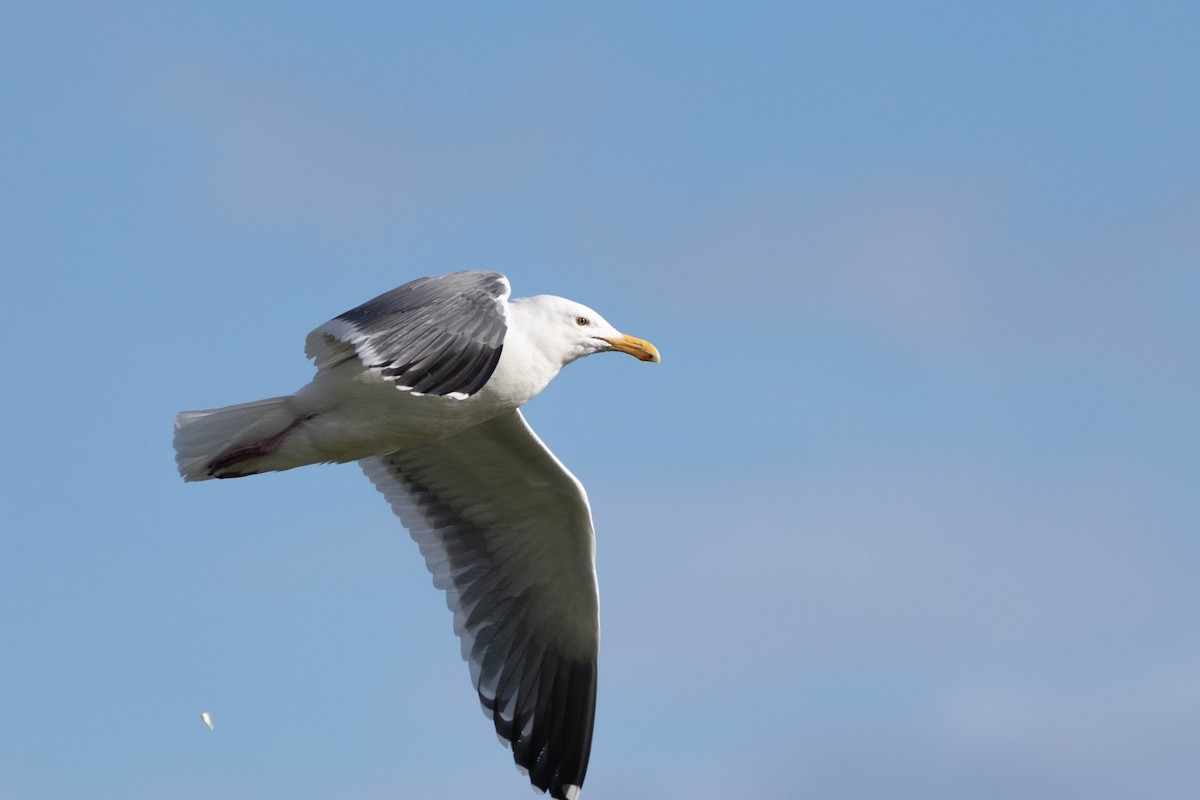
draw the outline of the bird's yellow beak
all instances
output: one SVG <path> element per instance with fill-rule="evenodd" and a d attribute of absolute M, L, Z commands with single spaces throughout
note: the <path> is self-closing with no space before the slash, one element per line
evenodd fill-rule
<path fill-rule="evenodd" d="M 626 335 L 612 338 L 600 337 L 614 349 L 633 356 L 639 360 L 657 363 L 661 361 L 659 353 L 655 346 L 645 340 Z"/>

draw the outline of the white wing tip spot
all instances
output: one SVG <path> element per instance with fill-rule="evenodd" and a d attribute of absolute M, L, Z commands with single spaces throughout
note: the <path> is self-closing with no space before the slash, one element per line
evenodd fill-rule
<path fill-rule="evenodd" d="M 399 391 L 405 392 L 414 397 L 423 397 L 428 396 L 428 393 L 414 390 L 413 387 L 397 384 L 396 387 Z M 446 397 L 455 400 L 463 400 L 471 396 L 463 392 L 450 392 L 440 397 Z"/>
<path fill-rule="evenodd" d="M 565 795 L 568 800 L 578 800 L 581 791 L 581 787 L 576 785 L 567 785 L 565 788 Z"/>

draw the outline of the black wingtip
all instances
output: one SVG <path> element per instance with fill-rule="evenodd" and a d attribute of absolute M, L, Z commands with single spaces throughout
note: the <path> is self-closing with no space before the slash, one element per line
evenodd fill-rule
<path fill-rule="evenodd" d="M 551 797 L 567 800 L 577 796 L 583 784 L 589 761 L 594 722 L 596 690 L 596 664 L 592 661 L 561 662 L 556 670 L 546 663 L 540 671 L 535 706 L 517 719 L 516 724 L 510 727 L 501 721 L 496 726 L 501 735 L 529 728 L 529 733 L 510 739 L 516 764 L 528 773 L 531 784 L 542 792 L 549 791 Z"/>

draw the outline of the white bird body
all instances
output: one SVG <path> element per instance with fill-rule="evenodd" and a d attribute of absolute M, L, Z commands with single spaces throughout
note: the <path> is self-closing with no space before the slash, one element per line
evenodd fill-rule
<path fill-rule="evenodd" d="M 268 438 L 295 421 L 300 421 L 269 453 L 237 462 L 234 477 L 325 462 L 342 463 L 444 438 L 523 405 L 543 390 L 566 364 L 588 353 L 587 349 L 559 347 L 560 341 L 539 331 L 537 324 L 565 311 L 570 315 L 585 315 L 600 335 L 623 336 L 588 307 L 548 295 L 515 300 L 508 304 L 504 347 L 491 377 L 477 393 L 462 398 L 398 391 L 395 383 L 353 356 L 319 369 L 313 380 L 292 395 L 210 410 L 183 412 L 178 418 L 176 442 L 181 473 L 189 482 L 222 476 L 209 471 L 212 461 L 228 450 Z"/>
<path fill-rule="evenodd" d="M 517 409 L 547 386 L 565 365 L 589 353 L 617 350 L 647 361 L 659 361 L 658 351 L 646 341 L 623 335 L 590 308 L 554 296 L 539 296 L 508 302 L 508 280 L 494 272 L 465 272 L 413 281 L 331 320 L 310 333 L 305 349 L 318 368 L 313 380 L 294 394 L 217 409 L 181 413 L 175 422 L 177 468 L 187 481 L 237 477 L 317 463 L 358 460 L 419 545 L 437 587 L 445 591 L 481 703 L 535 787 L 557 798 L 577 798 L 587 767 L 594 715 L 599 628 L 592 520 L 584 488 L 533 433 Z"/>

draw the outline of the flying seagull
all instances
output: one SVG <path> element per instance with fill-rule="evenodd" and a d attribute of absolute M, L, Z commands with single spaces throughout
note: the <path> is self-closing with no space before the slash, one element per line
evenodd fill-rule
<path fill-rule="evenodd" d="M 510 281 L 497 272 L 467 271 L 408 282 L 325 323 L 307 336 L 306 353 L 318 369 L 312 381 L 294 394 L 215 409 L 179 413 L 173 438 L 178 469 L 185 481 L 240 477 L 316 463 L 358 461 L 418 544 L 437 588 L 444 590 L 482 707 L 534 787 L 556 798 L 577 798 L 587 770 L 594 719 L 599 628 L 592 517 L 584 488 L 528 426 L 519 410 L 573 360 L 598 352 L 619 351 L 651 363 L 661 360 L 653 344 L 622 334 L 590 308 L 556 296 L 510 299 Z"/>

